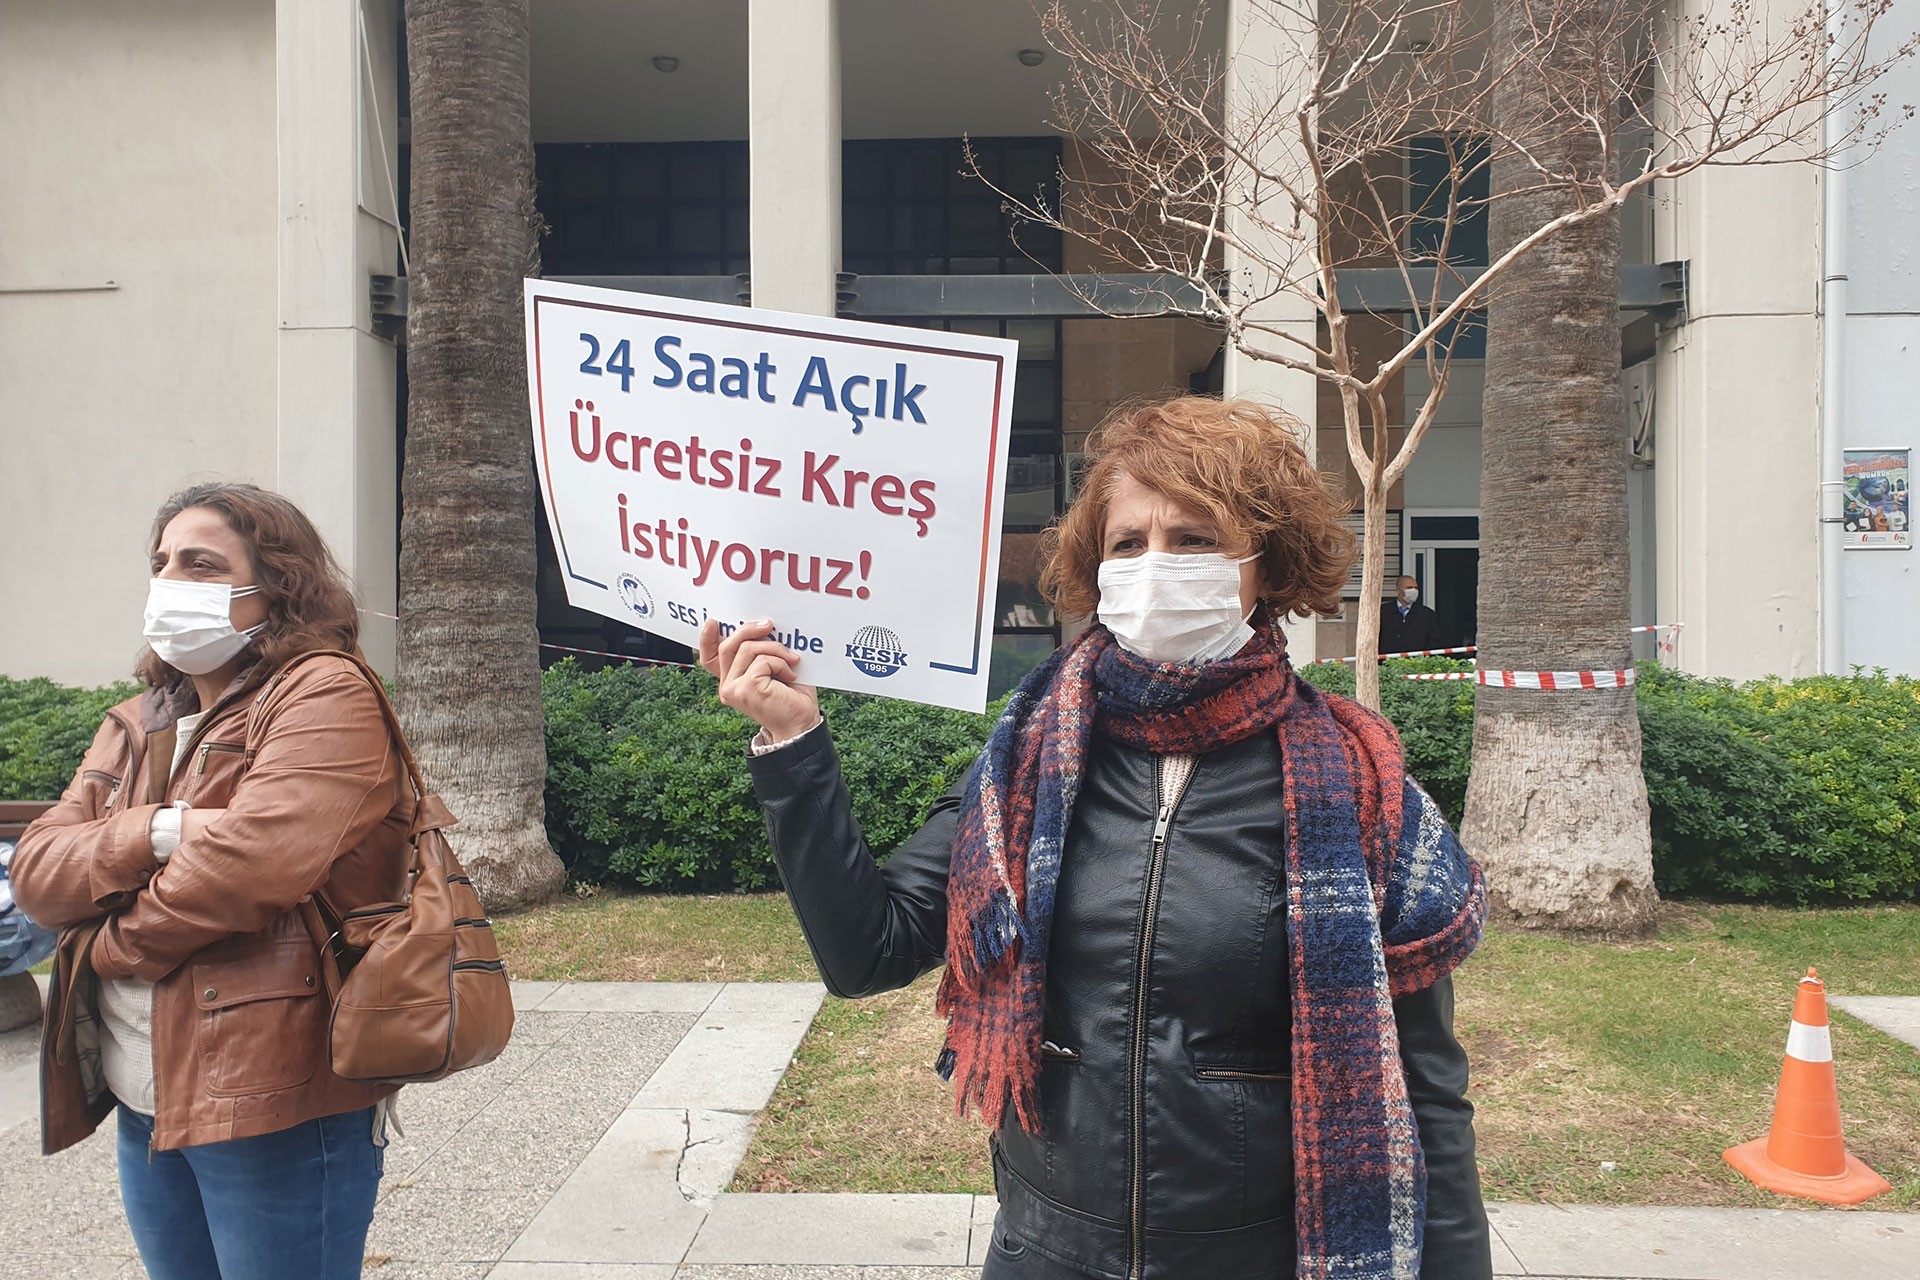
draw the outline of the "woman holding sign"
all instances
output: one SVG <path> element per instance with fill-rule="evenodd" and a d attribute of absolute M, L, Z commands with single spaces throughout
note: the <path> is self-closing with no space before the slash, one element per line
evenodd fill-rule
<path fill-rule="evenodd" d="M 829 989 L 850 998 L 898 988 L 945 961 L 938 1006 L 949 1024 L 939 1069 L 990 1126 L 1000 1204 L 986 1280 L 1083 1277 L 1171 1280 L 1304 1276 L 1435 1280 L 1491 1276 L 1489 1235 L 1477 1177 L 1465 1055 L 1453 1035 L 1450 973 L 1477 944 L 1486 900 L 1478 869 L 1405 768 L 1397 736 L 1387 721 L 1294 676 L 1278 621 L 1292 613 L 1335 613 L 1353 552 L 1336 503 L 1298 443 L 1299 424 L 1251 402 L 1184 398 L 1116 413 L 1094 438 L 1088 482 L 1058 527 L 1043 586 L 1062 613 L 1099 620 L 1030 675 L 1009 701 L 975 767 L 880 869 L 854 822 L 830 737 L 792 651 L 770 639 L 771 622 L 702 635 L 701 663 L 720 679 L 720 697 L 759 723 L 750 765 L 784 881 Z"/>

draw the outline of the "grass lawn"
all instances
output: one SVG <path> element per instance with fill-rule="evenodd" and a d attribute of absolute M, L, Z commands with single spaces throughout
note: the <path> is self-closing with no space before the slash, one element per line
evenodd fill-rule
<path fill-rule="evenodd" d="M 1643 944 L 1587 944 L 1495 931 L 1457 976 L 1459 1031 L 1472 1056 L 1482 1172 L 1490 1197 L 1515 1200 L 1686 1205 L 1799 1206 L 1753 1188 L 1720 1161 L 1721 1149 L 1767 1131 L 1796 981 L 1814 963 L 1835 994 L 1920 995 L 1920 907 L 1809 911 L 1679 905 L 1665 907 L 1659 937 Z M 951 1091 L 930 1069 L 941 1040 L 930 975 L 912 988 L 866 1002 L 828 1000 L 762 1120 L 734 1189 L 886 1192 L 991 1190 L 984 1133 L 952 1116 Z M 603 894 L 500 921 L 497 927 L 514 976 L 533 979 L 788 980 L 814 977 L 806 947 L 781 896 L 667 897 Z M 1835 1011 L 1833 1032 L 1848 1146 L 1895 1185 L 1871 1208 L 1920 1211 L 1920 1052 Z"/>

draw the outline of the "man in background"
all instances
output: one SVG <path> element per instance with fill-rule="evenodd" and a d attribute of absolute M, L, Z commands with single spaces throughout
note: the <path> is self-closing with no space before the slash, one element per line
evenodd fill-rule
<path fill-rule="evenodd" d="M 1397 597 L 1382 602 L 1379 651 L 1383 655 L 1412 652 L 1443 647 L 1438 618 L 1433 610 L 1419 602 L 1420 593 L 1417 581 L 1411 575 L 1399 578 Z"/>

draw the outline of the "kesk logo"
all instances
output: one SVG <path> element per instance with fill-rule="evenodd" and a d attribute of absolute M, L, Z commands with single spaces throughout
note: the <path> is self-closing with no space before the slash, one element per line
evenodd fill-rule
<path fill-rule="evenodd" d="M 889 629 L 875 626 L 866 626 L 859 629 L 845 649 L 846 657 L 851 660 L 856 669 L 867 675 L 878 678 L 889 676 L 907 664 L 907 656 L 900 637 Z"/>
<path fill-rule="evenodd" d="M 618 594 L 623 603 L 638 617 L 644 619 L 652 617 L 655 606 L 650 593 L 646 587 L 637 577 L 629 573 L 620 575 L 616 584 Z"/>

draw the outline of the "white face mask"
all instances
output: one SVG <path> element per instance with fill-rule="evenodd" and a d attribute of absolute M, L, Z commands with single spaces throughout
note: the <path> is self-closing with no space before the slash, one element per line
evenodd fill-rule
<path fill-rule="evenodd" d="M 1235 560 L 1222 555 L 1149 552 L 1139 556 L 1103 561 L 1097 574 L 1100 593 L 1098 617 L 1124 649 L 1152 662 L 1194 664 L 1214 661 L 1236 654 L 1254 634 L 1240 603 L 1241 565 L 1257 557 Z"/>
<path fill-rule="evenodd" d="M 1420 595 L 1420 591 L 1416 588 L 1403 589 L 1400 593 L 1400 599 L 1403 604 L 1410 606 L 1418 602 Z"/>
<path fill-rule="evenodd" d="M 240 632 L 231 625 L 231 600 L 260 591 L 256 585 L 235 589 L 228 584 L 196 582 L 155 577 L 150 580 L 149 596 L 144 617 L 144 635 L 151 648 L 164 662 L 187 675 L 204 675 L 218 670 L 238 655 L 265 624 Z"/>

